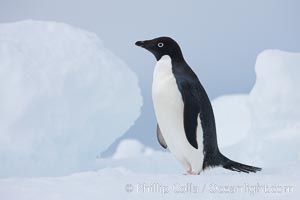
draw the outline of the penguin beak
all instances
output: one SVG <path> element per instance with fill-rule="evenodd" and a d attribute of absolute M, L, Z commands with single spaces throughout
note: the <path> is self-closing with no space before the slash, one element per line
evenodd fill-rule
<path fill-rule="evenodd" d="M 152 40 L 146 40 L 142 41 L 138 41 L 134 44 L 140 47 L 144 48 L 150 51 L 151 51 L 151 50 L 153 47 Z"/>
<path fill-rule="evenodd" d="M 140 47 L 144 47 L 146 42 L 147 41 L 138 41 L 134 44 Z"/>
<path fill-rule="evenodd" d="M 153 40 L 145 40 L 143 41 L 138 41 L 134 44 L 136 45 L 143 48 L 147 50 L 153 54 L 154 54 L 155 57 L 160 57 L 158 56 L 157 55 L 157 54 L 155 46 Z"/>

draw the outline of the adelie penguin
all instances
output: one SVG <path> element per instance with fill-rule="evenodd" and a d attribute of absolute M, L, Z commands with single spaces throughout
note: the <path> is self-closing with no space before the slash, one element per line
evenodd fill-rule
<path fill-rule="evenodd" d="M 152 89 L 152 95 L 156 117 L 158 122 L 157 129 L 157 138 L 162 147 L 169 148 L 170 151 L 183 166 L 187 174 L 198 175 L 202 171 L 210 167 L 222 166 L 223 168 L 239 172 L 244 172 L 246 173 L 260 171 L 261 168 L 250 166 L 233 161 L 224 156 L 218 149 L 215 120 L 213 110 L 207 94 L 196 75 L 186 62 L 179 46 L 172 38 L 166 37 L 161 37 L 150 40 L 139 41 L 134 44 L 144 48 L 151 52 L 155 57 L 157 61 L 154 71 Z"/>

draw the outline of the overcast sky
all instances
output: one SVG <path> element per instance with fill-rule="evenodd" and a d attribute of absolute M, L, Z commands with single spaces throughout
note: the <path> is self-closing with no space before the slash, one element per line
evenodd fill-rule
<path fill-rule="evenodd" d="M 158 147 L 155 134 L 156 124 L 152 105 L 151 92 L 152 73 L 155 60 L 151 54 L 133 45 L 135 41 L 161 36 L 171 36 L 179 42 L 187 61 L 197 74 L 206 89 L 209 96 L 213 99 L 223 94 L 234 93 L 248 93 L 255 82 L 254 65 L 257 54 L 266 49 L 280 49 L 288 51 L 300 51 L 300 0 L 232 0 L 222 1 L 218 0 L 196 1 L 153 0 L 149 1 L 134 0 L 122 1 L 112 0 L 108 1 L 100 0 L 0 0 L 0 22 L 9 22 L 26 19 L 49 20 L 63 22 L 94 32 L 101 38 L 105 46 L 126 62 L 129 67 L 137 73 L 144 100 L 144 105 L 141 116 L 134 127 L 129 130 L 124 137 L 136 137 L 151 146 Z"/>

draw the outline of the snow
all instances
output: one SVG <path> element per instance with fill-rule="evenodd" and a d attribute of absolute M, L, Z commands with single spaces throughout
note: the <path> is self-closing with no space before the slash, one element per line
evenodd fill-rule
<path fill-rule="evenodd" d="M 237 173 L 220 168 L 216 168 L 207 171 L 199 176 L 189 176 L 183 175 L 177 170 L 178 162 L 168 153 L 157 152 L 152 155 L 144 156 L 141 162 L 148 164 L 139 166 L 141 159 L 128 159 L 118 160 L 120 167 L 113 167 L 108 164 L 115 161 L 112 159 L 106 159 L 106 167 L 96 171 L 91 171 L 78 173 L 63 177 L 17 178 L 0 179 L 0 189 L 1 199 L 6 200 L 33 200 L 42 198 L 46 200 L 78 200 L 87 199 L 91 200 L 106 199 L 173 199 L 244 199 L 298 199 L 300 193 L 298 188 L 300 184 L 299 176 L 300 178 L 299 166 L 293 165 L 283 170 L 279 168 L 265 168 L 262 172 L 255 174 L 243 174 Z M 134 165 L 142 171 L 137 171 L 129 165 Z"/>
<path fill-rule="evenodd" d="M 0 191 L 1 199 L 18 200 L 33 200 L 42 198 L 46 200 L 78 200 L 87 199 L 91 200 L 106 199 L 169 199 L 238 199 L 298 199 L 300 193 L 297 188 L 300 184 L 300 175 L 299 168 L 300 164 L 290 165 L 284 169 L 276 167 L 270 168 L 266 167 L 263 171 L 256 174 L 242 174 L 226 170 L 222 168 L 216 168 L 205 171 L 199 176 L 191 176 L 183 175 L 180 166 L 175 158 L 168 152 L 153 151 L 151 154 L 143 154 L 141 150 L 149 148 L 145 146 L 133 139 L 126 139 L 120 143 L 119 147 L 116 153 L 120 150 L 120 146 L 129 153 L 127 158 L 99 158 L 97 165 L 98 170 L 76 173 L 68 176 L 58 177 L 20 178 L 12 178 L 0 179 Z M 130 153 L 128 144 L 140 150 L 138 155 Z"/>
<path fill-rule="evenodd" d="M 250 93 L 223 96 L 213 102 L 217 123 L 218 137 L 222 152 L 230 158 L 248 164 L 263 167 L 263 171 L 253 174 L 242 174 L 219 168 L 208 169 L 198 176 L 184 176 L 180 165 L 169 152 L 153 150 L 134 139 L 128 139 L 121 141 L 113 157 L 93 159 L 96 151 L 103 149 L 119 134 L 129 127 L 138 114 L 140 102 L 140 98 L 135 76 L 112 54 L 100 64 L 93 59 L 98 60 L 96 54 L 102 58 L 107 58 L 107 53 L 94 35 L 62 24 L 26 21 L 20 23 L 0 26 L 0 58 L 1 130 L 0 145 L 1 173 L 11 177 L 0 179 L 0 200 L 29 200 L 42 199 L 46 200 L 150 199 L 298 199 L 300 194 L 300 157 L 299 146 L 300 110 L 299 77 L 300 53 L 292 53 L 275 50 L 264 51 L 258 56 L 255 68 L 257 80 Z M 37 162 L 43 170 L 57 171 L 61 167 L 78 171 L 70 175 L 55 177 L 44 177 L 45 173 L 37 167 Z M 51 33 L 37 45 L 36 41 L 46 31 L 61 32 L 57 37 L 62 39 L 56 45 L 61 46 L 52 52 L 55 41 L 41 45 L 52 37 Z M 87 171 L 82 173 L 83 168 L 75 169 L 71 165 L 81 163 L 85 158 Z M 35 169 L 40 177 L 27 178 L 18 176 L 32 173 Z M 29 37 L 30 27 L 36 31 L 36 40 Z M 64 37 L 67 32 L 71 39 L 66 46 Z M 98 74 L 94 72 L 95 62 L 101 67 Z M 75 58 L 87 65 L 73 64 Z M 125 102 L 119 106 L 113 103 L 121 99 Z M 123 72 L 117 77 L 110 75 L 117 71 Z M 76 49 L 81 49 L 80 54 L 71 54 Z M 26 27 L 23 35 L 19 27 Z M 61 59 L 55 58 L 60 51 Z M 124 94 L 131 91 L 130 98 Z M 104 80 L 113 80 L 110 85 Z M 63 64 L 70 63 L 66 69 Z M 124 112 L 128 120 L 124 120 Z M 86 50 L 90 52 L 85 56 Z M 57 123 L 61 121 L 70 123 Z M 75 80 L 80 80 L 80 85 Z M 97 95 L 98 88 L 101 92 Z"/>
<path fill-rule="evenodd" d="M 132 158 L 147 155 L 151 155 L 154 151 L 153 149 L 149 147 L 145 147 L 141 142 L 135 139 L 123 139 L 119 144 L 116 150 L 116 151 L 112 157 L 112 158 L 117 159 L 121 159 Z"/>
<path fill-rule="evenodd" d="M 0 169 L 0 177 L 19 176 L 52 176 L 65 175 L 79 171 L 93 169 L 96 162 L 96 157 L 129 128 L 139 116 L 142 99 L 136 75 L 128 68 L 124 62 L 103 46 L 102 41 L 94 34 L 62 23 L 27 20 L 14 23 L 0 24 L 0 158 L 1 162 Z"/>

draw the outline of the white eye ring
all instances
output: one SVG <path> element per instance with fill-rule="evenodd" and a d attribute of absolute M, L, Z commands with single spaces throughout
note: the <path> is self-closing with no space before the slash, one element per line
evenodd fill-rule
<path fill-rule="evenodd" d="M 165 45 L 161 42 L 160 43 L 159 42 L 157 46 L 160 48 L 161 48 Z"/>

